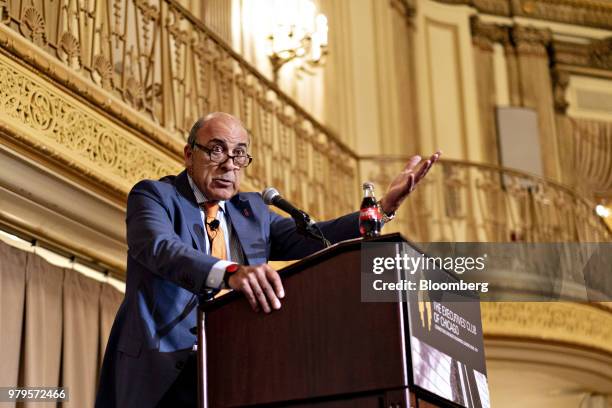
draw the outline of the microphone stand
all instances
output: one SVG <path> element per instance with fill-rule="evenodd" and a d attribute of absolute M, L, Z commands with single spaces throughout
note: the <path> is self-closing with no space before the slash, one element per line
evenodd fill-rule
<path fill-rule="evenodd" d="M 198 373 L 197 377 L 198 383 L 198 408 L 209 408 L 208 401 L 207 360 L 206 347 L 207 349 L 205 326 L 205 313 L 204 311 L 206 303 L 211 301 L 214 298 L 215 292 L 214 290 L 206 290 L 204 294 L 198 295 L 197 320 L 197 343 L 194 347 L 197 349 L 197 363 Z"/>
<path fill-rule="evenodd" d="M 293 220 L 294 219 L 298 233 L 305 236 L 316 240 L 322 242 L 325 248 L 331 246 L 330 241 L 326 239 L 318 225 L 310 219 L 309 215 L 302 211 L 298 211 L 300 212 L 300 216 L 292 215 Z"/>

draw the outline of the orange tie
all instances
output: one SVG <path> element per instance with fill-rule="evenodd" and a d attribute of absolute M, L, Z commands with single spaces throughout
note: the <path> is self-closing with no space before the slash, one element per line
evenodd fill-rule
<path fill-rule="evenodd" d="M 206 228 L 210 245 L 210 255 L 223 260 L 227 260 L 227 253 L 225 239 L 223 231 L 219 223 L 216 229 L 211 228 L 211 223 L 217 219 L 217 215 L 219 208 L 219 204 L 215 203 L 207 202 L 203 204 L 206 216 Z"/>

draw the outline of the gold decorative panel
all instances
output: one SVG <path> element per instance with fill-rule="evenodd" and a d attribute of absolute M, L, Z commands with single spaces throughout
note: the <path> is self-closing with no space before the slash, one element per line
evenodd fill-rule
<path fill-rule="evenodd" d="M 547 341 L 551 340 L 579 346 L 597 349 L 612 353 L 612 314 L 610 308 L 602 304 L 582 304 L 566 302 L 482 302 L 481 307 L 484 334 L 488 337 L 501 337 L 535 339 Z"/>
<path fill-rule="evenodd" d="M 180 161 L 166 155 L 142 141 L 132 133 L 126 131 L 69 95 L 52 86 L 33 73 L 0 57 L 0 122 L 4 131 L 22 144 L 35 149 L 40 155 L 58 161 L 79 174 L 84 175 L 102 183 L 119 194 L 125 195 L 136 182 L 144 178 L 158 178 L 164 175 L 175 173 L 180 167 Z"/>

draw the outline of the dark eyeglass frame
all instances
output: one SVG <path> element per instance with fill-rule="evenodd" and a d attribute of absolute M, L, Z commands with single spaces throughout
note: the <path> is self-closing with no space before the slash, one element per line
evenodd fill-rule
<path fill-rule="evenodd" d="M 221 161 L 216 161 L 212 159 L 213 149 L 207 147 L 196 142 L 193 142 L 191 146 L 192 148 L 196 147 L 203 151 L 207 153 L 211 161 L 217 164 L 224 164 L 228 159 L 232 159 L 233 164 L 241 168 L 246 168 L 252 163 L 253 157 L 248 154 L 244 156 L 240 155 L 235 155 L 233 156 L 226 152 L 222 153 L 227 157 Z M 234 159 L 238 157 L 248 157 L 248 162 L 244 165 L 238 165 Z"/>

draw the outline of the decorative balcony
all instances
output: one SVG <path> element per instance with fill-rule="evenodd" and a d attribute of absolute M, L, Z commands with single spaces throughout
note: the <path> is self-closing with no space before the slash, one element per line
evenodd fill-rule
<path fill-rule="evenodd" d="M 442 159 L 421 182 L 398 216 L 398 229 L 415 242 L 455 241 L 460 242 L 597 242 L 612 241 L 612 231 L 595 212 L 595 205 L 568 188 L 548 180 L 513 170 L 484 164 Z M 390 157 L 362 157 L 365 173 L 381 187 L 386 186 L 406 162 L 408 158 Z"/>
<path fill-rule="evenodd" d="M 322 216 L 331 216 L 354 208 L 358 186 L 356 157 L 333 134 L 230 48 L 175 0 L 75 1 L 61 0 L 43 3 L 16 2 L 0 3 L 0 46 L 5 53 L 29 64 L 25 71 L 0 59 L 0 75 L 4 78 L 0 100 L 0 120 L 6 133 L 35 152 L 43 153 L 71 170 L 73 177 L 86 176 L 113 192 L 116 200 L 121 203 L 130 187 L 141 178 L 155 178 L 180 170 L 183 145 L 189 128 L 198 117 L 213 111 L 224 111 L 236 114 L 252 132 L 254 164 L 248 169 L 248 188 L 259 189 L 270 183 L 305 207 Z M 75 100 L 57 92 L 36 71 L 61 84 Z M 103 113 L 107 121 L 92 113 L 92 109 Z"/>

